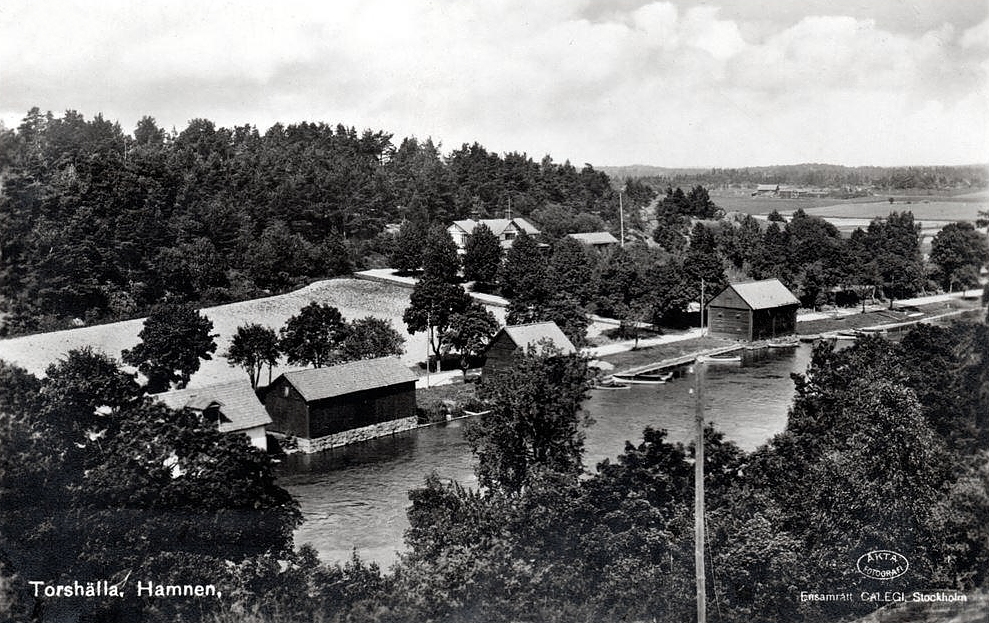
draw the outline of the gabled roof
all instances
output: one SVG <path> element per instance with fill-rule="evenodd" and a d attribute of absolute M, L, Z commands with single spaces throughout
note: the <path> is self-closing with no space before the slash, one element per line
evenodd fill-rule
<path fill-rule="evenodd" d="M 221 416 L 218 427 L 221 432 L 234 432 L 271 424 L 272 420 L 247 379 L 201 388 L 175 390 L 155 395 L 156 398 L 170 408 L 178 410 L 186 408 L 201 412 L 212 406 L 217 407 Z"/>
<path fill-rule="evenodd" d="M 480 224 L 484 224 L 497 236 L 501 236 L 510 225 L 514 224 L 516 228 L 520 229 L 530 235 L 535 235 L 541 233 L 536 227 L 523 218 L 518 217 L 510 220 L 506 219 L 482 219 L 478 221 L 469 219 L 454 221 L 453 224 L 469 234 Z"/>
<path fill-rule="evenodd" d="M 799 301 L 777 278 L 743 283 L 732 284 L 725 288 L 734 290 L 743 301 L 753 310 L 764 309 L 793 305 L 799 305 Z"/>
<path fill-rule="evenodd" d="M 554 322 L 541 322 L 503 327 L 492 339 L 490 343 L 494 343 L 501 333 L 505 333 L 518 348 L 527 349 L 529 345 L 533 345 L 546 338 L 550 339 L 556 347 L 566 354 L 576 353 L 577 350 L 572 343 Z"/>
<path fill-rule="evenodd" d="M 616 244 L 620 241 L 609 232 L 590 232 L 588 233 L 576 233 L 568 234 L 568 237 L 572 238 L 584 244 L 595 245 L 612 244 Z"/>
<path fill-rule="evenodd" d="M 386 357 L 359 361 L 334 366 L 287 372 L 280 376 L 293 386 L 307 402 L 340 396 L 366 390 L 390 386 L 397 384 L 416 381 L 417 376 L 396 357 Z"/>

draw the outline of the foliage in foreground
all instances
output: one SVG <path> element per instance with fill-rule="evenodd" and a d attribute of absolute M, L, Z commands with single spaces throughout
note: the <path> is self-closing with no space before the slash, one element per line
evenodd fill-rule
<path fill-rule="evenodd" d="M 937 587 L 966 590 L 984 584 L 989 563 L 989 535 L 983 519 L 989 512 L 989 421 L 989 332 L 984 325 L 958 325 L 948 328 L 921 326 L 896 345 L 873 337 L 837 353 L 829 345 L 816 348 L 808 374 L 795 376 L 796 394 L 787 429 L 753 453 L 744 453 L 709 426 L 705 435 L 709 541 L 708 600 L 724 621 L 822 621 L 862 615 L 877 605 L 858 602 L 799 603 L 799 590 L 855 593 L 881 589 L 855 571 L 856 558 L 873 549 L 893 549 L 910 559 L 910 574 L 883 584 L 882 590 L 913 590 Z M 692 448 L 668 442 L 664 431 L 647 430 L 640 445 L 629 444 L 615 462 L 602 462 L 594 474 L 581 480 L 547 465 L 536 465 L 506 487 L 494 479 L 486 489 L 471 490 L 433 478 L 411 494 L 409 549 L 393 572 L 390 590 L 377 598 L 390 615 L 373 620 L 502 621 L 686 621 L 693 614 Z M 498 445 L 506 460 L 520 454 L 522 440 L 501 434 Z"/>
<path fill-rule="evenodd" d="M 543 386 L 558 372 L 579 373 L 580 361 L 530 353 L 504 387 L 518 387 L 527 398 L 514 401 L 495 382 L 483 392 L 502 407 L 473 432 L 486 487 L 475 491 L 433 476 L 410 494 L 408 549 L 387 574 L 355 557 L 342 566 L 321 565 L 309 547 L 291 553 L 288 538 L 298 514 L 290 503 L 265 507 L 274 521 L 251 539 L 238 540 L 219 512 L 260 494 L 273 502 L 285 498 L 268 484 L 263 466 L 242 472 L 234 466 L 259 459 L 246 443 L 144 402 L 131 378 L 94 353 L 76 353 L 41 381 L 11 366 L 0 367 L 0 410 L 4 415 L 0 503 L 19 512 L 2 515 L 4 573 L 112 573 L 137 564 L 168 577 L 222 578 L 232 593 L 208 612 L 178 610 L 174 603 L 144 603 L 124 613 L 113 603 L 96 605 L 101 620 L 173 620 L 251 621 L 452 622 L 690 620 L 693 615 L 693 447 L 670 442 L 665 431 L 646 429 L 640 442 L 579 478 L 581 391 L 558 393 Z M 824 344 L 816 348 L 807 374 L 794 376 L 796 391 L 787 429 L 751 454 L 743 452 L 710 426 L 705 430 L 709 602 L 724 621 L 835 621 L 865 614 L 876 606 L 859 602 L 799 603 L 799 590 L 858 592 L 881 589 L 855 572 L 855 559 L 871 549 L 891 549 L 908 556 L 911 572 L 881 585 L 882 591 L 984 586 L 989 568 L 989 420 L 989 329 L 984 325 L 960 324 L 947 328 L 920 326 L 895 345 L 873 336 L 839 352 Z M 52 538 L 71 555 L 47 570 L 29 568 L 38 558 L 24 555 Z M 121 497 L 164 511 L 191 499 L 204 514 L 121 514 Z M 225 471 L 211 473 L 202 461 L 204 444 L 227 458 Z M 148 435 L 169 442 L 161 447 L 126 443 L 125 439 L 146 440 Z M 563 422 L 556 435 L 536 435 L 541 424 Z M 84 441 L 95 425 L 106 429 L 100 444 Z M 126 534 L 100 532 L 110 515 Z M 94 396 L 114 396 L 106 409 L 92 409 Z M 65 463 L 52 458 L 52 447 L 77 458 Z M 31 600 L 17 603 L 20 618 L 30 618 Z M 71 512 L 95 521 L 68 523 Z M 153 542 L 132 538 L 150 529 Z M 30 430 L 52 431 L 52 436 L 32 436 Z"/>
<path fill-rule="evenodd" d="M 77 609 L 85 620 L 128 621 L 151 617 L 196 617 L 217 604 L 185 599 L 137 598 L 136 580 L 186 584 L 215 584 L 230 592 L 248 585 L 242 570 L 253 565 L 274 565 L 292 552 L 292 533 L 302 519 L 296 501 L 275 483 L 271 460 L 241 435 L 223 434 L 192 411 L 173 411 L 145 397 L 141 388 L 106 355 L 86 350 L 70 352 L 65 359 L 49 367 L 43 382 L 8 364 L 0 364 L 5 382 L 0 388 L 0 531 L 0 571 L 10 579 L 14 595 L 11 618 L 56 618 Z M 105 580 L 122 585 L 130 594 L 124 598 L 36 598 L 27 582 L 37 578 L 53 584 Z"/>

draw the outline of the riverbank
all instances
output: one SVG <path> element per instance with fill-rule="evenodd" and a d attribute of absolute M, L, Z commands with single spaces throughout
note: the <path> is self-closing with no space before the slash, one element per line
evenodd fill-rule
<path fill-rule="evenodd" d="M 853 329 L 894 327 L 941 320 L 957 315 L 973 314 L 982 309 L 979 301 L 958 297 L 951 297 L 940 300 L 914 305 L 903 303 L 892 309 L 870 310 L 866 312 L 807 320 L 798 319 L 796 332 L 800 335 L 813 335 Z"/>

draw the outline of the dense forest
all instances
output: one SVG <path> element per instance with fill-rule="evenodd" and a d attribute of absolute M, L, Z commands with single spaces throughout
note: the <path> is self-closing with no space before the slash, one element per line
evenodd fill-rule
<path fill-rule="evenodd" d="M 383 261 L 392 239 L 385 225 L 410 221 L 427 225 L 473 216 L 551 216 L 583 214 L 596 224 L 617 218 L 618 198 L 608 176 L 587 165 L 579 169 L 546 156 L 537 162 L 523 153 L 493 154 L 475 142 L 444 155 L 431 139 L 394 139 L 390 133 L 321 123 L 277 124 L 262 134 L 252 126 L 220 128 L 206 119 L 193 119 L 183 131 L 167 131 L 145 116 L 130 135 L 100 115 L 88 120 L 72 110 L 59 117 L 32 108 L 19 127 L 0 131 L 0 296 L 9 315 L 3 329 L 8 334 L 67 327 L 72 322 L 101 322 L 143 315 L 153 303 L 166 298 L 208 305 L 289 289 L 314 278 L 338 275 Z"/>
<path fill-rule="evenodd" d="M 0 130 L 0 304 L 4 313 L 0 334 L 12 335 L 143 316 L 159 301 L 188 302 L 201 307 L 289 290 L 314 280 L 386 265 L 415 272 L 422 264 L 424 233 L 460 218 L 525 216 L 541 227 L 540 241 L 555 248 L 566 233 L 603 230 L 619 233 L 619 210 L 622 205 L 628 251 L 584 257 L 568 248 L 566 264 L 584 263 L 578 272 L 599 295 L 570 291 L 564 300 L 551 273 L 547 289 L 522 289 L 542 301 L 521 301 L 513 320 L 553 319 L 573 326 L 574 308 L 639 320 L 669 321 L 696 299 L 701 278 L 713 289 L 733 279 L 778 277 L 809 307 L 840 301 L 839 290 L 858 290 L 851 303 L 865 294 L 898 298 L 937 288 L 972 287 L 989 252 L 976 231 L 950 231 L 937 241 L 928 266 L 921 257 L 919 231 L 910 213 L 894 214 L 845 240 L 831 224 L 798 211 L 788 224 L 780 217 L 766 229 L 749 216 L 727 219 L 701 183 L 674 189 L 669 180 L 699 179 L 713 185 L 787 180 L 803 184 L 928 188 L 986 186 L 980 167 L 928 167 L 913 169 L 803 165 L 746 169 L 664 170 L 660 177 L 617 181 L 589 164 L 579 168 L 517 153 L 494 154 L 475 142 L 445 154 L 431 139 L 395 139 L 388 132 L 312 123 L 275 125 L 262 134 L 251 125 L 220 129 L 206 119 L 193 119 L 183 131 L 165 131 L 146 116 L 130 134 L 99 115 L 89 120 L 72 110 L 57 118 L 33 108 L 17 129 Z M 515 264 L 519 273 L 553 260 L 538 253 Z M 477 285 L 498 290 L 504 280 L 490 275 Z M 476 277 L 476 267 L 465 257 L 465 277 Z M 614 292 L 616 282 L 629 286 L 624 293 Z"/>

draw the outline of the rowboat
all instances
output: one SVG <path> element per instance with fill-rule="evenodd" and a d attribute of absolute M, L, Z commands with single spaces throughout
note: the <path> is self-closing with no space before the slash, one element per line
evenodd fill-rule
<path fill-rule="evenodd" d="M 800 345 L 798 340 L 790 340 L 783 342 L 769 342 L 768 345 L 769 348 L 794 348 Z"/>
<path fill-rule="evenodd" d="M 636 378 L 648 380 L 660 380 L 664 382 L 668 382 L 673 378 L 674 374 L 673 372 L 643 372 L 635 375 Z"/>
<path fill-rule="evenodd" d="M 607 390 L 612 390 L 629 389 L 631 385 L 619 382 L 613 379 L 605 380 L 592 385 L 592 389 Z"/>
<path fill-rule="evenodd" d="M 640 375 L 614 375 L 614 378 L 617 382 L 625 384 L 662 384 L 666 381 L 658 378 L 645 378 Z"/>
<path fill-rule="evenodd" d="M 697 357 L 696 362 L 699 363 L 740 363 L 742 359 L 741 356 L 728 356 L 724 357 L 720 356 L 708 356 L 702 355 Z"/>
<path fill-rule="evenodd" d="M 856 340 L 861 337 L 865 336 L 865 333 L 858 331 L 839 331 L 833 335 L 837 340 Z"/>

